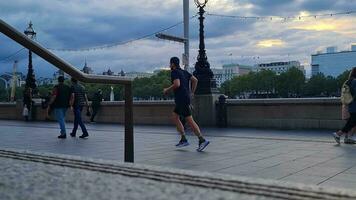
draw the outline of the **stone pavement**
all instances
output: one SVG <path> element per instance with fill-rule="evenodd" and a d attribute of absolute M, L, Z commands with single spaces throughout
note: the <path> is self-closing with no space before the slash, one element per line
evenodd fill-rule
<path fill-rule="evenodd" d="M 223 200 L 228 199 L 265 200 L 279 199 L 292 200 L 336 200 L 356 200 L 356 193 L 349 190 L 327 188 L 298 184 L 286 183 L 277 181 L 233 176 L 213 173 L 184 170 L 169 168 L 96 159 L 90 159 L 77 156 L 43 153 L 37 153 L 29 151 L 15 150 L 0 150 L 0 199 L 9 200 L 27 199 L 25 200 L 50 199 L 56 200 L 63 199 L 85 199 L 89 200 L 106 199 L 150 199 L 154 200 L 161 199 L 204 199 L 208 200 L 213 199 Z"/>
<path fill-rule="evenodd" d="M 197 141 L 195 137 L 188 137 L 191 145 L 182 149 L 175 149 L 174 144 L 179 140 L 174 127 L 154 126 L 135 126 L 135 163 L 160 166 L 237 175 L 242 176 L 310 184 L 321 186 L 329 186 L 341 188 L 352 189 L 356 188 L 356 146 L 350 145 L 335 145 L 329 131 L 292 131 L 270 130 L 242 129 L 235 128 L 223 129 L 208 128 L 202 130 L 211 142 L 206 151 L 201 153 L 195 151 Z M 83 140 L 76 138 L 68 138 L 64 140 L 57 140 L 58 130 L 57 124 L 52 122 L 30 122 L 7 121 L 1 120 L 0 125 L 0 149 L 7 148 L 25 149 L 33 151 L 82 156 L 84 157 L 123 161 L 123 126 L 110 124 L 93 124 L 88 125 L 90 135 L 89 139 Z M 67 123 L 68 128 L 72 127 L 71 123 Z"/>

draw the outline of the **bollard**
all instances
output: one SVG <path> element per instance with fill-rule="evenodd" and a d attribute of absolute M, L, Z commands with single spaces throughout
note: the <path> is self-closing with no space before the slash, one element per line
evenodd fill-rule
<path fill-rule="evenodd" d="M 226 100 L 226 96 L 224 95 L 220 95 L 217 104 L 216 108 L 217 108 L 217 126 L 220 128 L 226 128 L 227 126 L 227 117 Z"/>

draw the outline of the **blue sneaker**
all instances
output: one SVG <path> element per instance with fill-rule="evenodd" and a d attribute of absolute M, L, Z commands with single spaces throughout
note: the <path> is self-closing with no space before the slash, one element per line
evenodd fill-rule
<path fill-rule="evenodd" d="M 180 140 L 178 144 L 176 144 L 176 147 L 184 147 L 189 145 L 189 142 L 186 140 Z"/>
<path fill-rule="evenodd" d="M 199 145 L 197 149 L 198 152 L 202 152 L 209 144 L 210 142 L 206 140 L 202 142 L 199 142 Z"/>

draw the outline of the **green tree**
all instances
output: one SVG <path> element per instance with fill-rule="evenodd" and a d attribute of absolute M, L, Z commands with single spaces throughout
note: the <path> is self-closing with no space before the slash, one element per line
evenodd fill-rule
<path fill-rule="evenodd" d="M 147 77 L 143 78 L 138 78 L 134 79 L 133 84 L 133 91 L 134 97 L 145 99 L 153 98 L 156 99 L 165 98 L 162 92 L 163 88 L 167 87 L 171 84 L 170 77 L 170 71 L 166 70 L 163 70 L 158 73 L 148 78 Z M 171 93 L 169 97 L 173 97 Z"/>
<path fill-rule="evenodd" d="M 278 94 L 282 97 L 287 98 L 285 97 L 297 96 L 297 97 L 302 95 L 305 82 L 305 77 L 302 71 L 297 68 L 293 67 L 294 68 L 291 68 L 287 71 L 280 74 L 277 78 L 276 89 Z"/>
<path fill-rule="evenodd" d="M 325 96 L 324 92 L 325 90 L 326 78 L 324 74 L 323 73 L 319 73 L 311 77 L 305 86 L 304 91 L 306 96 Z"/>

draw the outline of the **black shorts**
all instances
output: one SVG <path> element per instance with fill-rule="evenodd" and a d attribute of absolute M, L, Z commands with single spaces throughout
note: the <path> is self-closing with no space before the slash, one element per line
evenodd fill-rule
<path fill-rule="evenodd" d="M 188 117 L 192 115 L 192 112 L 191 105 L 187 104 L 189 105 L 176 105 L 174 111 L 174 113 L 178 114 L 179 116 Z"/>

